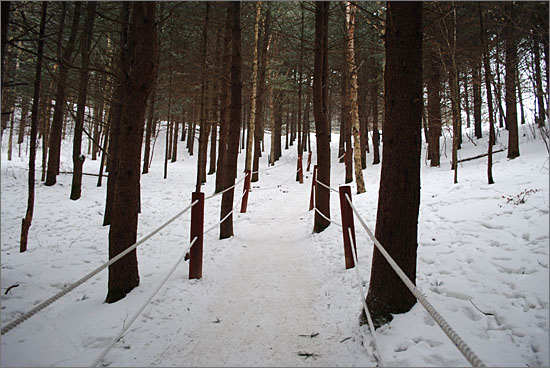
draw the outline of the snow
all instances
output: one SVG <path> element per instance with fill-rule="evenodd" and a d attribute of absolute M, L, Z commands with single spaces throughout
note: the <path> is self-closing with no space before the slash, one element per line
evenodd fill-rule
<path fill-rule="evenodd" d="M 203 279 L 188 280 L 188 263 L 182 264 L 140 316 L 102 362 L 112 366 L 375 366 L 374 344 L 367 326 L 358 326 L 361 303 L 355 270 L 345 270 L 341 230 L 333 225 L 320 234 L 312 234 L 313 213 L 308 211 L 311 173 L 305 173 L 303 185 L 295 182 L 296 145 L 285 151 L 275 167 L 260 173 L 260 182 L 252 183 L 247 212 L 234 214 L 234 237 L 220 242 L 218 228 L 205 235 Z M 459 165 L 458 184 L 454 184 L 449 157 L 442 155 L 442 167 L 432 168 L 426 164 L 423 148 L 417 286 L 486 365 L 507 366 L 549 366 L 549 155 L 540 137 L 534 140 L 531 129 L 521 125 L 520 157 L 507 161 L 505 152 L 495 154 L 493 173 L 495 185 L 486 184 L 486 158 L 465 162 Z M 27 159 L 24 155 L 7 162 L 7 139 L 2 142 L 1 180 L 1 320 L 3 326 L 102 264 L 107 259 L 108 227 L 102 226 L 106 186 L 96 187 L 97 177 L 84 176 L 81 200 L 69 201 L 71 175 L 59 175 L 56 186 L 37 185 L 34 219 L 30 230 L 28 252 L 19 254 L 20 225 L 26 209 Z M 107 274 L 106 270 L 1 338 L 1 366 L 89 366 L 152 293 L 189 244 L 189 211 L 137 249 L 141 284 L 119 303 L 105 305 Z M 385 363 L 394 366 L 468 366 L 466 361 L 418 302 L 410 312 L 396 316 L 391 323 L 377 330 L 377 340 Z M 164 138 L 159 136 L 150 173 L 142 177 L 142 212 L 139 219 L 139 240 L 190 204 L 196 173 L 196 156 L 189 156 L 181 141 L 176 162 L 169 164 L 167 180 L 163 179 Z M 369 227 L 374 230 L 381 164 L 373 167 L 371 152 L 364 173 L 367 192 L 358 196 L 352 187 L 353 201 Z M 356 230 L 360 275 L 368 288 L 372 244 L 356 219 Z M 344 166 L 337 162 L 337 134 L 332 139 L 332 187 L 344 184 Z M 205 230 L 219 221 L 220 195 L 205 202 Z M 487 151 L 486 136 L 474 144 L 465 139 L 458 158 L 468 158 Z M 62 171 L 72 171 L 70 139 L 63 144 Z M 331 194 L 331 217 L 341 223 L 338 196 Z M 98 173 L 98 161 L 86 159 L 83 172 Z M 260 168 L 266 169 L 270 140 L 267 134 Z M 209 176 L 203 190 L 207 196 L 213 193 L 214 176 Z M 497 149 L 508 141 L 505 130 L 499 133 Z M 244 155 L 240 155 L 238 173 L 242 177 Z M 243 187 L 239 184 L 236 199 Z"/>

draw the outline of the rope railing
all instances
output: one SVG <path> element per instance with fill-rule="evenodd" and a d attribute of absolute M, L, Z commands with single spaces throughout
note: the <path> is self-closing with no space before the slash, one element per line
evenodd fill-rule
<path fill-rule="evenodd" d="M 315 206 L 314 209 L 318 214 L 326 220 L 332 223 L 337 226 L 342 227 L 342 224 L 335 221 L 329 218 L 325 215 Z"/>
<path fill-rule="evenodd" d="M 94 361 L 91 367 L 96 367 L 105 357 L 108 353 L 116 344 L 120 340 L 123 335 L 137 319 L 143 311 L 149 304 L 156 295 L 162 288 L 173 274 L 178 266 L 183 260 L 185 256 L 189 250 L 197 240 L 199 238 L 195 237 L 190 243 L 186 250 L 182 254 L 172 268 L 158 286 L 149 297 L 142 305 L 136 313 L 132 317 L 127 324 L 125 323 L 121 330 L 111 341 L 98 357 Z"/>
<path fill-rule="evenodd" d="M 209 196 L 204 199 L 205 201 L 210 199 L 219 195 L 221 195 L 230 190 L 234 188 L 245 179 L 248 175 L 248 173 L 245 174 L 245 175 L 231 186 L 217 193 L 215 193 Z"/>
<path fill-rule="evenodd" d="M 224 222 L 230 215 L 234 213 L 235 210 L 239 205 L 244 197 L 246 193 L 246 191 L 243 191 L 243 193 L 240 198 L 239 200 L 230 212 L 219 221 L 215 224 L 211 226 L 211 227 L 204 231 L 203 235 L 205 235 L 216 228 L 218 226 Z"/>
<path fill-rule="evenodd" d="M 353 204 L 350 197 L 346 194 L 346 199 L 362 226 L 377 248 L 392 268 L 411 292 L 452 342 L 473 367 L 484 367 L 484 365 L 479 358 L 437 311 L 420 291 L 416 287 L 413 283 L 388 253 L 382 245 L 376 238 L 366 224 Z"/>
<path fill-rule="evenodd" d="M 155 235 L 182 215 L 199 202 L 195 201 L 188 206 L 162 225 L 146 236 L 122 252 L 69 286 L 68 286 L 58 293 L 30 310 L 6 325 L 1 330 L 1 335 L 3 335 L 19 325 L 56 301 L 81 285 L 93 277 L 106 268 L 119 260 Z"/>
<path fill-rule="evenodd" d="M 363 287 L 363 281 L 359 274 L 358 265 L 358 261 L 356 251 L 356 247 L 353 240 L 353 236 L 350 228 L 348 226 L 348 230 L 349 238 L 351 243 L 353 258 L 355 263 L 355 267 L 356 275 L 358 282 L 360 295 L 362 302 L 363 308 L 367 317 L 369 328 L 373 337 L 374 345 L 376 353 L 377 352 L 379 364 L 381 366 L 386 366 L 382 358 L 381 352 L 378 346 L 376 334 L 370 312 L 366 303 L 365 295 Z"/>
<path fill-rule="evenodd" d="M 316 181 L 317 184 L 319 184 L 329 190 L 334 192 L 339 193 L 338 189 L 336 189 L 327 185 L 322 182 L 317 178 Z"/>

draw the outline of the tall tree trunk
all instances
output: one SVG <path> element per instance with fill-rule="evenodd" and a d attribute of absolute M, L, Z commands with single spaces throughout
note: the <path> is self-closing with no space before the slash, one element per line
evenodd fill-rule
<path fill-rule="evenodd" d="M 22 224 L 20 240 L 20 252 L 25 252 L 27 248 L 29 230 L 32 222 L 34 209 L 35 185 L 35 170 L 36 144 L 38 128 L 38 120 L 41 86 L 42 64 L 44 44 L 44 39 L 46 19 L 48 2 L 42 2 L 41 17 L 39 33 L 37 56 L 34 85 L 33 100 L 31 111 L 31 129 L 28 180 L 28 197 L 26 215 L 22 220 Z"/>
<path fill-rule="evenodd" d="M 119 146 L 119 154 L 115 169 L 118 173 L 115 191 L 112 220 L 109 235 L 109 259 L 113 258 L 136 242 L 138 221 L 141 151 L 145 114 L 148 97 L 155 80 L 157 71 L 157 29 L 155 16 L 156 10 L 156 2 L 131 2 L 132 14 L 128 37 L 128 52 L 130 69 L 124 69 L 125 77 L 123 82 L 122 105 Z M 139 278 L 136 249 L 109 267 L 107 303 L 113 303 L 125 297 L 127 293 L 139 284 Z"/>
<path fill-rule="evenodd" d="M 482 103 L 481 92 L 481 52 L 479 52 L 479 56 L 476 60 L 472 70 L 473 97 L 473 104 L 474 126 L 474 132 L 477 139 L 482 138 L 482 120 L 481 107 Z"/>
<path fill-rule="evenodd" d="M 258 75 L 258 50 L 260 46 L 259 43 L 259 26 L 261 14 L 261 2 L 257 1 L 256 4 L 256 11 L 254 27 L 254 35 L 253 52 L 251 85 L 250 116 L 248 124 L 249 126 L 247 137 L 245 164 L 245 172 L 251 174 L 252 164 L 252 159 L 254 140 L 256 111 L 258 94 L 257 91 L 258 83 L 257 79 Z"/>
<path fill-rule="evenodd" d="M 228 136 L 230 119 L 230 108 L 231 98 L 230 94 L 231 64 L 231 23 L 229 7 L 226 12 L 223 46 L 223 61 L 221 78 L 220 97 L 220 132 L 218 156 L 216 177 L 215 192 L 218 193 L 224 189 L 224 178 L 226 170 L 226 164 Z"/>
<path fill-rule="evenodd" d="M 488 48 L 486 38 L 486 32 L 483 23 L 483 14 L 481 8 L 481 3 L 478 3 L 480 26 L 480 39 L 483 51 L 483 62 L 485 70 L 485 79 L 487 99 L 489 122 L 489 132 L 488 155 L 488 164 L 487 168 L 488 180 L 488 184 L 494 184 L 492 173 L 492 147 L 495 141 L 494 118 L 493 104 L 491 88 L 491 71 Z"/>
<path fill-rule="evenodd" d="M 501 77 L 500 64 L 501 66 L 500 59 L 501 61 L 500 54 L 500 41 L 499 36 L 497 33 L 496 52 L 496 74 L 497 78 L 495 88 L 498 109 L 498 113 L 499 127 L 502 128 L 504 127 L 504 110 L 502 106 L 502 93 L 501 89 L 502 89 Z"/>
<path fill-rule="evenodd" d="M 232 56 L 231 61 L 231 94 L 230 117 L 228 137 L 227 161 L 224 184 L 224 188 L 228 188 L 234 185 L 237 172 L 237 164 L 239 144 L 239 132 L 241 124 L 242 112 L 242 73 L 241 40 L 240 2 L 228 2 L 227 4 L 230 15 Z M 224 239 L 233 236 L 233 217 L 230 213 L 233 207 L 234 194 L 235 190 L 234 188 L 222 194 L 221 212 L 220 219 L 228 215 L 227 219 L 220 224 L 220 239 Z"/>
<path fill-rule="evenodd" d="M 298 83 L 297 116 L 297 132 L 298 138 L 297 153 L 298 159 L 296 169 L 296 176 L 295 180 L 299 182 L 301 177 L 303 181 L 303 172 L 298 171 L 302 163 L 303 148 L 302 127 L 302 109 L 303 103 L 302 99 L 303 95 L 303 87 L 302 83 L 303 75 L 302 76 L 303 68 L 304 38 L 304 12 L 303 3 L 300 3 L 301 12 L 300 35 L 300 52 L 298 70 Z"/>
<path fill-rule="evenodd" d="M 516 78 L 517 72 L 517 47 L 515 37 L 516 30 L 513 27 L 514 16 L 513 11 L 513 3 L 507 3 L 504 6 L 507 17 L 504 27 L 505 41 L 505 53 L 506 51 L 505 65 L 506 71 L 505 82 L 506 96 L 505 94 L 506 116 L 506 125 L 509 131 L 508 150 L 507 159 L 513 159 L 520 156 L 518 131 L 517 114 Z"/>
<path fill-rule="evenodd" d="M 468 87 L 468 74 L 464 73 L 463 85 L 464 87 L 464 108 L 466 116 L 467 123 L 466 124 L 467 128 L 470 128 L 471 125 L 470 112 L 469 92 Z"/>
<path fill-rule="evenodd" d="M 267 54 L 270 35 L 271 12 L 269 2 L 267 5 L 267 10 L 264 22 L 264 27 L 262 45 L 259 54 L 259 77 L 258 82 L 255 114 L 254 148 L 254 152 L 252 168 L 253 173 L 251 178 L 251 182 L 257 182 L 259 179 L 259 160 L 262 150 L 261 146 L 263 133 L 263 119 L 266 88 L 266 74 Z"/>
<path fill-rule="evenodd" d="M 440 145 L 439 145 L 441 133 L 441 105 L 440 90 L 441 86 L 440 77 L 440 61 L 432 53 L 427 57 L 429 60 L 428 65 L 429 65 L 427 81 L 428 107 L 429 140 L 428 145 L 430 160 L 430 166 L 435 167 L 440 166 Z"/>
<path fill-rule="evenodd" d="M 29 106 L 31 102 L 29 100 L 28 96 L 24 94 L 22 98 L 21 107 L 21 112 L 18 133 L 18 138 L 17 143 L 19 146 L 19 157 L 21 154 L 20 150 L 21 150 L 20 146 L 24 141 L 25 133 L 29 111 Z"/>
<path fill-rule="evenodd" d="M 171 162 L 176 162 L 177 160 L 177 148 L 179 133 L 179 126 L 180 122 L 176 119 L 174 119 L 173 124 L 172 145 Z"/>
<path fill-rule="evenodd" d="M 210 6 L 210 2 L 205 2 L 205 16 L 203 25 L 202 44 L 202 71 L 200 113 L 200 123 L 199 144 L 199 148 L 197 164 L 197 170 L 196 191 L 200 192 L 201 185 L 206 182 L 206 169 L 207 153 L 209 130 L 209 122 L 207 118 L 208 114 L 207 108 L 207 104 L 208 76 L 207 54 L 208 36 L 209 14 Z"/>
<path fill-rule="evenodd" d="M 331 165 L 330 154 L 330 144 L 329 140 L 330 132 L 327 116 L 328 84 L 328 27 L 330 2 L 315 2 L 315 33 L 314 56 L 313 89 L 313 103 L 316 132 L 317 150 L 317 180 L 330 187 L 330 169 Z M 330 191 L 323 186 L 317 184 L 315 194 L 315 206 L 324 216 L 330 219 Z M 314 225 L 313 232 L 320 233 L 330 225 L 330 222 L 322 216 L 316 210 L 314 221 Z"/>
<path fill-rule="evenodd" d="M 8 36 L 8 27 L 10 16 L 10 9 L 11 1 L 5 1 L 1 3 L 1 46 L 1 75 L 2 81 L 5 81 L 5 62 L 6 48 Z M 3 132 L 4 127 L 3 125 L 2 130 Z"/>
<path fill-rule="evenodd" d="M 358 97 L 357 69 L 355 66 L 355 51 L 354 42 L 355 22 L 356 4 L 348 1 L 347 0 L 346 7 L 347 41 L 347 46 L 346 51 L 348 72 L 350 79 L 350 97 L 351 127 L 353 138 L 353 148 L 354 168 L 357 190 L 357 194 L 365 193 L 365 186 L 362 171 L 361 154 L 360 131 Z"/>
<path fill-rule="evenodd" d="M 129 65 L 130 57 L 128 47 L 128 33 L 130 14 L 130 2 L 123 2 L 121 7 L 120 22 L 121 28 L 119 65 L 114 68 L 117 74 L 116 85 L 111 102 L 110 112 L 109 135 L 109 155 L 107 163 L 107 168 L 109 172 L 107 186 L 106 199 L 103 226 L 110 225 L 111 223 L 114 201 L 116 184 L 119 174 L 117 170 L 117 163 L 119 159 L 120 148 L 119 145 L 119 140 L 121 129 L 121 121 L 124 77 L 125 71 L 129 70 L 131 66 Z"/>
<path fill-rule="evenodd" d="M 67 79 L 69 67 L 68 66 L 71 62 L 79 22 L 82 2 L 74 2 L 74 8 L 73 19 L 68 42 L 63 52 L 62 58 L 59 63 L 59 71 L 57 83 L 57 89 L 55 97 L 55 102 L 54 113 L 51 125 L 51 129 L 49 141 L 48 165 L 45 184 L 47 186 L 53 186 L 56 182 L 56 178 L 59 173 L 61 145 L 63 124 L 65 109 Z"/>
<path fill-rule="evenodd" d="M 385 47 L 386 51 L 385 88 L 385 106 L 384 143 L 375 236 L 414 284 L 416 277 L 417 249 L 417 229 L 420 199 L 420 170 L 422 98 L 422 2 L 388 2 Z M 379 327 L 392 319 L 392 314 L 408 312 L 417 301 L 393 270 L 376 247 L 373 254 L 369 291 L 366 299 L 375 327 Z"/>
<path fill-rule="evenodd" d="M 533 35 L 533 46 L 535 78 L 535 86 L 536 90 L 535 93 L 537 98 L 538 106 L 538 115 L 535 119 L 539 127 L 545 126 L 544 125 L 545 116 L 544 96 L 541 77 L 540 58 L 540 49 L 537 35 Z"/>
<path fill-rule="evenodd" d="M 149 172 L 149 166 L 151 153 L 150 149 L 152 132 L 153 131 L 154 111 L 156 95 L 156 91 L 157 81 L 155 81 L 150 95 L 149 102 L 149 112 L 146 124 L 145 140 L 145 144 L 143 161 L 143 165 L 142 174 L 145 174 Z"/>
<path fill-rule="evenodd" d="M 84 127 L 84 122 L 88 84 L 88 72 L 90 61 L 90 53 L 94 20 L 96 15 L 95 12 L 97 5 L 97 1 L 89 1 L 87 4 L 87 15 L 85 20 L 83 33 L 81 37 L 80 51 L 81 55 L 81 63 L 79 89 L 77 107 L 77 118 L 75 122 L 73 141 L 73 172 L 70 199 L 77 200 L 81 197 L 82 177 L 83 167 L 85 155 L 81 153 L 82 139 L 82 135 Z"/>
<path fill-rule="evenodd" d="M 347 58 L 346 56 L 347 52 L 345 48 L 342 54 L 344 59 L 342 65 L 341 107 L 341 116 L 342 128 L 344 132 L 343 142 L 345 155 L 344 159 L 345 167 L 345 183 L 351 183 L 353 180 L 353 149 L 351 143 L 351 117 L 350 94 L 350 78 L 349 71 L 347 67 Z M 347 35 L 345 32 L 345 24 L 344 26 L 344 35 L 347 40 Z"/>

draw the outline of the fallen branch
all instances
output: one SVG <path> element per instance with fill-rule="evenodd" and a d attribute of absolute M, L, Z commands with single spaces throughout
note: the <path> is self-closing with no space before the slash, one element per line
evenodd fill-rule
<path fill-rule="evenodd" d="M 11 289 L 19 286 L 19 284 L 14 284 L 10 286 L 6 289 L 5 294 L 6 296 L 8 293 Z"/>
<path fill-rule="evenodd" d="M 488 155 L 488 153 L 485 153 L 480 155 L 468 158 L 459 160 L 456 162 L 460 163 L 477 159 L 482 158 Z M 501 149 L 492 152 L 493 154 L 496 153 L 502 152 L 506 149 Z"/>
<path fill-rule="evenodd" d="M 490 316 L 490 315 L 494 315 L 493 313 L 487 312 L 482 311 L 482 310 L 475 305 L 471 299 L 469 300 L 474 307 L 479 311 L 485 315 Z"/>
<path fill-rule="evenodd" d="M 313 338 L 319 335 L 319 333 L 313 333 L 309 334 L 301 334 L 297 336 L 304 337 L 308 337 Z"/>
<path fill-rule="evenodd" d="M 314 359 L 316 359 L 316 357 L 320 357 L 320 355 L 313 353 L 302 352 L 298 352 L 299 357 L 300 356 L 304 356 L 306 358 L 303 360 L 307 360 L 307 358 L 312 357 Z"/>

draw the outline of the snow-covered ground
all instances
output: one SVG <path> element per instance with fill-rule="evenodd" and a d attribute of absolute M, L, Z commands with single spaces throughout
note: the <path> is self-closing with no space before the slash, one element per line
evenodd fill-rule
<path fill-rule="evenodd" d="M 367 326 L 358 326 L 361 303 L 355 270 L 345 270 L 341 230 L 333 225 L 320 234 L 312 234 L 313 215 L 308 210 L 311 173 L 306 173 L 302 186 L 294 180 L 296 153 L 294 145 L 272 169 L 260 173 L 260 181 L 252 185 L 247 213 L 234 215 L 235 237 L 220 242 L 217 228 L 205 236 L 203 280 L 188 280 L 188 264 L 182 264 L 142 314 L 107 355 L 104 364 L 124 366 L 376 366 L 373 343 Z M 442 156 L 441 168 L 429 168 L 422 155 L 422 178 L 417 285 L 485 364 L 496 366 L 549 366 L 549 156 L 538 132 L 535 140 L 528 126 L 521 126 L 521 157 L 507 161 L 506 152 L 496 153 L 493 173 L 496 184 L 486 184 L 486 157 L 459 165 L 459 184 L 453 184 L 449 157 Z M 38 184 L 28 252 L 19 254 L 20 225 L 26 209 L 27 157 L 7 161 L 4 138 L 1 160 L 1 316 L 2 326 L 92 270 L 107 260 L 108 228 L 102 226 L 106 186 L 96 188 L 97 177 L 84 176 L 81 200 L 69 200 L 71 175 L 61 175 L 53 188 Z M 137 249 L 141 284 L 123 300 L 111 305 L 103 303 L 107 280 L 106 270 L 1 338 L 1 366 L 89 366 L 161 282 L 189 243 L 189 211 Z M 386 364 L 397 366 L 464 366 L 469 365 L 418 303 L 408 314 L 396 315 L 392 322 L 377 331 L 378 346 Z M 168 179 L 163 179 L 163 135 L 157 141 L 151 172 L 142 178 L 142 205 L 138 238 L 144 237 L 189 204 L 196 174 L 196 156 L 189 156 L 181 142 L 177 162 L 169 164 Z M 365 175 L 367 192 L 352 198 L 369 227 L 374 228 L 381 165 L 373 166 L 371 153 Z M 366 286 L 370 275 L 372 245 L 356 219 L 359 270 Z M 344 183 L 344 168 L 336 161 L 338 136 L 332 136 L 332 187 Z M 218 222 L 221 196 L 206 201 L 205 228 Z M 486 152 L 486 136 L 474 145 L 465 138 L 460 159 Z M 71 171 L 70 141 L 63 144 L 62 171 Z M 340 223 L 339 199 L 331 195 L 331 218 Z M 98 162 L 87 158 L 83 171 L 97 174 Z M 214 176 L 209 176 L 203 191 L 208 195 L 213 192 Z M 266 135 L 266 150 L 259 166 L 266 168 L 270 140 Z M 498 147 L 507 142 L 506 132 L 500 132 Z M 244 155 L 239 155 L 239 177 L 242 173 Z"/>

